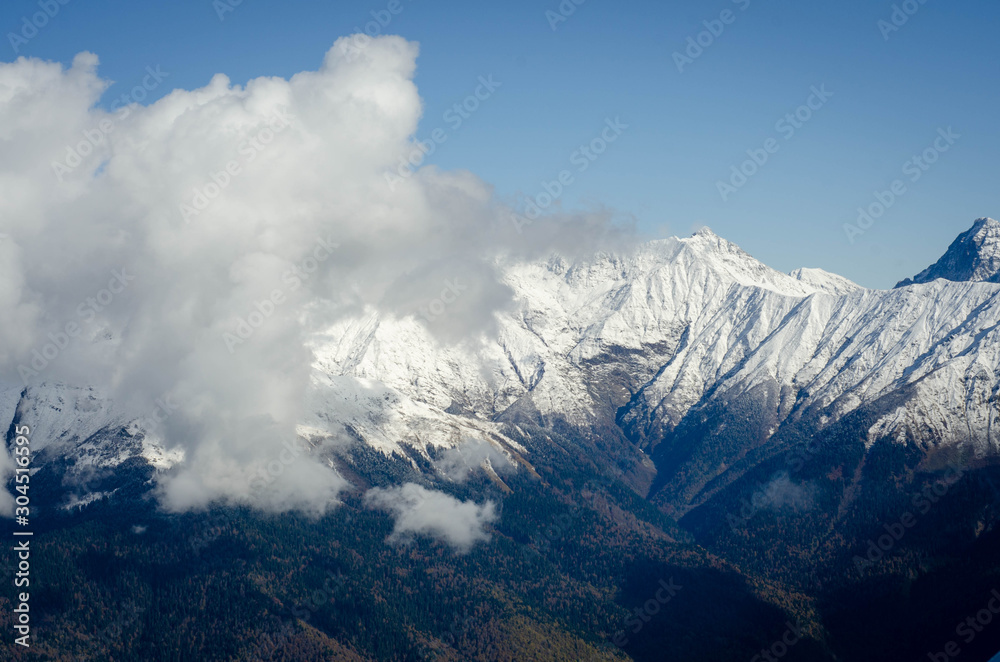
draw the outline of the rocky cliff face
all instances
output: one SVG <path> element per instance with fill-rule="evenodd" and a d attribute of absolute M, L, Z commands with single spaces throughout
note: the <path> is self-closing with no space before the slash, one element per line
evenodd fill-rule
<path fill-rule="evenodd" d="M 939 278 L 952 281 L 989 282 L 996 283 L 1000 282 L 1000 222 L 990 218 L 981 218 L 976 221 L 971 229 L 960 235 L 952 244 L 940 260 L 912 278 L 899 282 L 896 287 L 902 287 L 916 283 L 926 283 Z"/>

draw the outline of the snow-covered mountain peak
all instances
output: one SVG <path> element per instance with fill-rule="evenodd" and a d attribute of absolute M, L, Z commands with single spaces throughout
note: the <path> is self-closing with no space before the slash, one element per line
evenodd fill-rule
<path fill-rule="evenodd" d="M 744 286 L 764 288 L 784 295 L 796 297 L 805 297 L 816 293 L 827 292 L 827 288 L 817 286 L 813 283 L 798 279 L 769 267 L 752 256 L 735 243 L 717 235 L 707 227 L 703 227 L 690 237 L 675 240 L 679 249 L 674 261 L 678 267 L 696 271 L 706 270 L 712 272 L 714 276 Z"/>
<path fill-rule="evenodd" d="M 1000 221 L 985 217 L 976 220 L 972 227 L 957 238 L 937 262 L 912 278 L 899 282 L 896 287 L 928 282 L 940 278 L 944 280 L 1000 283 Z"/>

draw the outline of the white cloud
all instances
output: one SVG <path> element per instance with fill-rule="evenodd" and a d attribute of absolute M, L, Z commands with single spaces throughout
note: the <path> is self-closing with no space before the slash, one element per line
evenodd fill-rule
<path fill-rule="evenodd" d="M 81 52 L 70 69 L 30 58 L 0 64 L 0 311 L 0 377 L 19 381 L 37 354 L 74 323 L 80 334 L 27 379 L 96 386 L 140 417 L 166 396 L 180 405 L 155 433 L 184 454 L 185 465 L 161 479 L 160 494 L 167 509 L 199 508 L 212 500 L 249 501 L 261 506 L 325 508 L 346 484 L 332 469 L 310 457 L 263 492 L 248 492 L 252 477 L 296 437 L 312 360 L 306 339 L 330 321 L 371 304 L 398 314 L 413 314 L 442 290 L 442 280 L 458 278 L 466 289 L 453 306 L 429 328 L 443 339 L 454 340 L 490 330 L 494 311 L 507 303 L 510 291 L 496 280 L 494 257 L 499 253 L 541 255 L 555 248 L 567 252 L 584 249 L 589 239 L 617 237 L 605 213 L 550 217 L 519 236 L 489 186 L 471 174 L 424 167 L 390 192 L 383 175 L 410 151 L 423 106 L 413 82 L 418 46 L 397 37 L 380 37 L 348 62 L 338 40 L 318 68 L 289 78 L 258 78 L 236 87 L 221 73 L 200 90 L 175 90 L 150 105 L 107 112 L 95 105 L 108 84 L 97 75 L 97 56 Z M 105 304 L 100 294 L 116 271 L 133 276 L 127 287 Z M 263 305 L 259 326 L 239 345 L 225 342 Z M 309 263 L 319 242 L 336 245 L 331 256 Z"/>
<path fill-rule="evenodd" d="M 365 500 L 368 505 L 391 512 L 395 517 L 395 526 L 389 542 L 404 542 L 416 534 L 431 536 L 445 541 L 461 553 L 468 552 L 476 542 L 489 540 L 490 536 L 483 528 L 498 519 L 494 503 L 489 500 L 481 506 L 471 501 L 462 502 L 442 492 L 427 489 L 414 483 L 407 483 L 403 486 L 386 489 L 374 488 L 367 492 Z"/>

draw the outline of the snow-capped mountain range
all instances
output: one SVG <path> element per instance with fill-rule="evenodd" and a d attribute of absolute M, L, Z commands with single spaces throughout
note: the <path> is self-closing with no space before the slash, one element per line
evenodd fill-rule
<path fill-rule="evenodd" d="M 897 395 L 867 431 L 869 445 L 883 438 L 919 447 L 962 444 L 980 457 L 1000 451 L 1000 222 L 981 218 L 951 246 L 939 263 L 892 290 L 870 290 L 820 269 L 801 269 L 786 275 L 766 266 L 706 228 L 687 238 L 652 241 L 624 254 L 601 254 L 570 263 L 556 255 L 544 261 L 503 263 L 504 282 L 514 291 L 516 306 L 496 314 L 497 335 L 455 345 L 440 343 L 420 319 L 390 317 L 375 310 L 340 322 L 311 339 L 315 360 L 307 416 L 299 428 L 302 435 L 348 435 L 387 454 L 406 458 L 404 444 L 418 450 L 454 446 L 468 439 L 484 439 L 514 454 L 524 450 L 505 433 L 505 425 L 526 417 L 542 427 L 565 423 L 585 431 L 618 425 L 626 438 L 647 452 L 664 442 L 688 415 L 709 403 L 766 391 L 771 427 L 756 444 L 787 422 L 813 416 L 821 429 L 864 405 Z M 35 430 L 36 450 L 67 459 L 80 471 L 93 466 L 113 467 L 130 457 L 142 457 L 159 468 L 181 460 L 183 455 L 137 433 L 141 424 L 119 414 L 91 388 L 50 384 L 0 393 L 0 416 L 9 423 L 15 412 Z"/>

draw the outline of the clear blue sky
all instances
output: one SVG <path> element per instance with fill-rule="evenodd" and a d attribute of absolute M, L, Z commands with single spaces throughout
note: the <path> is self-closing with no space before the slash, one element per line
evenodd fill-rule
<path fill-rule="evenodd" d="M 570 208 L 605 206 L 634 219 L 648 235 L 685 234 L 705 224 L 777 269 L 820 266 L 872 287 L 887 287 L 931 264 L 978 215 L 1000 216 L 1000 122 L 1000 59 L 997 55 L 1000 7 L 995 0 L 909 0 L 920 9 L 886 40 L 877 22 L 892 19 L 893 1 L 689 0 L 665 3 L 587 0 L 553 30 L 545 11 L 558 11 L 559 0 L 491 2 L 401 0 L 403 9 L 385 29 L 422 44 L 417 80 L 426 107 L 418 138 L 443 125 L 445 110 L 474 91 L 478 76 L 492 74 L 502 85 L 430 159 L 443 168 L 466 168 L 496 186 L 498 196 L 512 200 L 541 192 L 541 181 L 555 178 L 578 146 L 597 136 L 606 118 L 619 116 L 630 128 L 571 186 L 562 202 Z M 146 67 L 160 65 L 171 77 L 153 96 L 206 84 L 214 73 L 225 72 L 236 84 L 261 75 L 285 76 L 316 67 L 335 39 L 364 26 L 389 0 L 285 1 L 245 0 L 220 20 L 212 0 L 145 2 L 70 0 L 38 35 L 20 46 L 20 54 L 69 63 L 75 53 L 86 49 L 100 55 L 102 75 L 115 81 L 105 103 L 140 83 Z M 842 227 L 896 179 L 905 179 L 907 190 L 867 232 L 849 243 Z M 772 136 L 780 148 L 744 186 L 723 201 L 716 183 Z M 933 145 L 938 129 L 950 127 L 962 137 L 914 184 L 902 172 L 904 162 Z M 672 56 L 728 8 L 734 21 L 680 74 Z M 824 85 L 834 95 L 788 140 L 775 123 L 809 98 L 811 85 Z M 38 0 L 5 0 L 0 12 L 5 62 L 15 58 L 7 33 L 21 30 L 21 17 L 39 11 Z"/>

